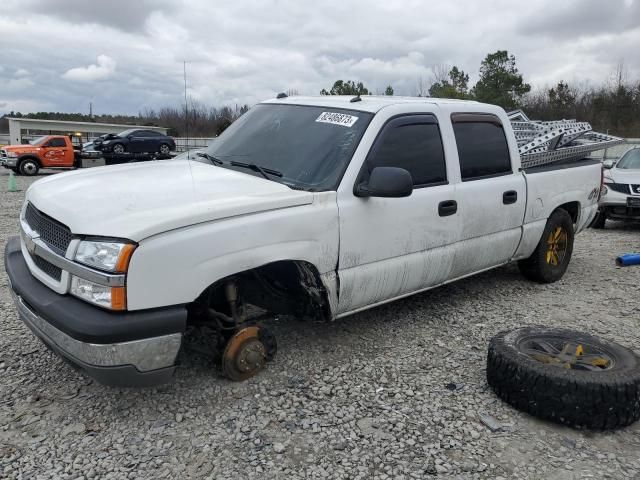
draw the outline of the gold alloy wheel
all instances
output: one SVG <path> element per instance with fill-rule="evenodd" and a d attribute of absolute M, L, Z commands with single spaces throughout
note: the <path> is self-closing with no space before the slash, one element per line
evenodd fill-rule
<path fill-rule="evenodd" d="M 595 371 L 599 371 L 611 369 L 615 362 L 613 356 L 606 352 L 604 348 L 582 342 L 574 341 L 568 341 L 551 337 L 539 336 L 530 338 L 526 341 L 521 343 L 518 348 L 523 353 L 529 357 L 541 363 L 561 367 L 566 369 Z"/>
<path fill-rule="evenodd" d="M 547 242 L 546 261 L 549 265 L 556 266 L 560 265 L 564 259 L 567 251 L 568 235 L 566 230 L 562 227 L 558 226 L 550 233 Z"/>

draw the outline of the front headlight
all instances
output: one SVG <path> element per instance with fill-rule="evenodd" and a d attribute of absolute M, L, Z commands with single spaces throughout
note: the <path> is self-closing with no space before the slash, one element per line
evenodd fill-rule
<path fill-rule="evenodd" d="M 7 157 L 12 158 L 17 158 L 19 153 L 10 151 L 8 152 L 7 153 Z"/>
<path fill-rule="evenodd" d="M 76 252 L 75 261 L 107 272 L 113 272 L 126 273 L 131 255 L 136 246 L 128 243 L 101 241 L 93 241 L 83 240 L 80 243 Z"/>
<path fill-rule="evenodd" d="M 71 293 L 76 296 L 86 301 L 111 310 L 126 310 L 126 291 L 125 287 L 112 287 L 100 285 L 85 279 L 74 276 L 72 276 L 71 285 Z"/>

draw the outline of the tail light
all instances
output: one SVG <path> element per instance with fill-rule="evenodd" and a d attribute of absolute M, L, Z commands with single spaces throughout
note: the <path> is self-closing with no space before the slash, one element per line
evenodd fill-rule
<path fill-rule="evenodd" d="M 598 202 L 600 201 L 603 193 L 604 183 L 604 167 L 602 167 L 601 170 L 601 175 L 599 192 L 598 197 Z"/>

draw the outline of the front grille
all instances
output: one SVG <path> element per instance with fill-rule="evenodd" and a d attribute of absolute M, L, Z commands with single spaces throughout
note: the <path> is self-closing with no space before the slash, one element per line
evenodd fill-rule
<path fill-rule="evenodd" d="M 32 255 L 31 257 L 37 267 L 46 274 L 59 282 L 61 280 L 62 270 L 58 267 L 52 264 L 46 260 L 36 255 Z"/>
<path fill-rule="evenodd" d="M 616 191 L 620 193 L 628 194 L 630 193 L 629 184 L 609 183 L 605 185 L 612 190 Z"/>
<path fill-rule="evenodd" d="M 39 234 L 40 238 L 57 254 L 64 256 L 69 245 L 73 237 L 69 228 L 39 211 L 29 202 L 25 212 L 25 219 L 30 228 Z"/>
<path fill-rule="evenodd" d="M 7 158 L 7 152 L 4 150 L 0 150 L 0 158 Z"/>

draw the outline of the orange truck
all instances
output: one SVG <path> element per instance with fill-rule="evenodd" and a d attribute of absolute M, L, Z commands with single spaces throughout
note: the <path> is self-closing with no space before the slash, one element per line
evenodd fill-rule
<path fill-rule="evenodd" d="M 76 167 L 80 152 L 74 149 L 73 143 L 68 136 L 60 135 L 46 135 L 36 139 L 29 144 L 17 145 L 8 145 L 0 149 L 0 165 L 12 170 L 17 174 L 32 176 L 37 174 L 40 168 L 72 169 Z"/>

